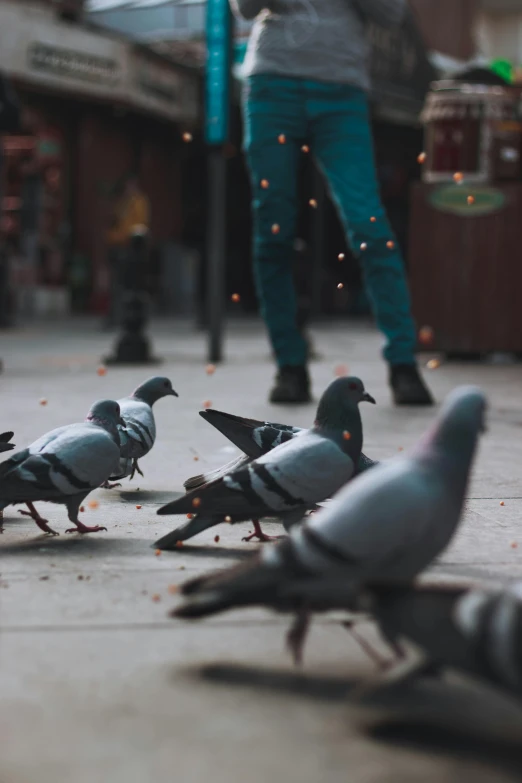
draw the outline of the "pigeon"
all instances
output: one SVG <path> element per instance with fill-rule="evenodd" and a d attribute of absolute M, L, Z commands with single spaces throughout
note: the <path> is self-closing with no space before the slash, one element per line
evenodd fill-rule
<path fill-rule="evenodd" d="M 520 654 L 522 642 L 522 582 L 506 588 L 454 586 L 450 584 L 420 585 L 413 589 L 385 586 L 369 591 L 362 600 L 364 608 L 373 616 L 385 640 L 394 645 L 404 638 L 420 649 L 421 657 L 405 673 L 408 678 L 428 673 L 432 676 L 442 674 L 445 669 L 455 670 L 522 697 L 522 660 Z"/>
<path fill-rule="evenodd" d="M 155 422 L 152 407 L 155 402 L 166 396 L 178 396 L 177 392 L 173 390 L 171 381 L 167 378 L 156 376 L 148 380 L 137 388 L 131 396 L 118 400 L 124 425 L 120 427 L 121 458 L 118 470 L 109 479 L 118 480 L 129 476 L 131 481 L 137 471 L 142 477 L 143 474 L 138 464 L 138 459 L 146 455 L 152 448 L 155 442 L 156 432 Z M 120 484 L 111 484 L 107 481 L 103 487 L 109 489 Z"/>
<path fill-rule="evenodd" d="M 107 529 L 99 526 L 88 527 L 78 520 L 78 514 L 81 503 L 90 492 L 98 487 L 116 470 L 120 456 L 118 425 L 122 423 L 119 406 L 116 401 L 105 400 L 94 403 L 84 422 L 60 427 L 42 436 L 27 448 L 14 454 L 11 458 L 0 464 L 0 508 L 25 503 L 29 510 L 18 512 L 32 518 L 40 529 L 47 533 L 58 535 L 39 514 L 33 505 L 36 500 L 63 504 L 67 507 L 69 520 L 75 525 L 66 532 L 89 533 Z"/>
<path fill-rule="evenodd" d="M 244 452 L 244 456 L 240 455 L 225 465 L 221 467 L 200 475 L 194 476 L 185 481 L 184 486 L 187 491 L 203 487 L 248 464 L 252 459 L 256 459 L 282 443 L 294 438 L 308 430 L 294 426 L 257 420 L 237 416 L 212 409 L 200 411 L 200 416 L 214 426 L 233 443 Z M 354 475 L 358 475 L 378 463 L 361 454 Z"/>
<path fill-rule="evenodd" d="M 15 434 L 11 431 L 0 433 L 0 452 L 4 452 L 12 450 L 15 448 L 15 445 L 9 442 Z"/>
<path fill-rule="evenodd" d="M 311 608 L 328 610 L 328 595 L 335 596 L 341 584 L 345 595 L 352 595 L 355 602 L 359 592 L 369 585 L 382 583 L 408 585 L 448 546 L 459 524 L 471 468 L 480 432 L 484 429 L 486 402 L 483 392 L 475 387 L 460 387 L 450 394 L 435 424 L 411 452 L 384 462 L 367 472 L 339 492 L 329 505 L 292 530 L 289 538 L 279 545 L 266 549 L 251 561 L 224 572 L 201 577 L 185 584 L 181 591 L 191 599 L 173 613 L 180 617 L 195 618 L 245 605 L 263 605 L 282 611 L 297 611 L 297 618 L 288 640 L 295 659 L 300 660 Z"/>
<path fill-rule="evenodd" d="M 174 549 L 179 543 L 223 521 L 236 522 L 253 520 L 255 533 L 243 540 L 251 540 L 255 537 L 263 541 L 270 540 L 259 528 L 259 517 L 276 516 L 282 520 L 286 530 L 302 519 L 307 510 L 315 509 L 318 502 L 328 499 L 352 477 L 361 452 L 363 437 L 361 419 L 358 404 L 362 401 L 375 402 L 358 378 L 338 378 L 327 389 L 320 400 L 314 427 L 287 442 L 281 444 L 255 460 L 202 489 L 195 490 L 159 509 L 158 514 L 180 514 L 197 511 L 193 518 L 157 542 L 155 546 L 160 549 Z"/>
<path fill-rule="evenodd" d="M 11 430 L 0 434 L 0 453 L 12 450 L 15 448 L 15 444 L 9 442 L 15 434 Z M 2 523 L 3 519 L 3 509 L 0 509 L 0 533 L 4 532 L 3 531 Z"/>

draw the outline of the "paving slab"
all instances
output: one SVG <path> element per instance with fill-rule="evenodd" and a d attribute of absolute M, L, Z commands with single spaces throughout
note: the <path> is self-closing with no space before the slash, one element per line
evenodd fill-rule
<path fill-rule="evenodd" d="M 461 681 L 422 685 L 377 695 L 372 706 L 354 699 L 354 687 L 375 674 L 371 664 L 332 614 L 315 620 L 302 671 L 295 671 L 283 645 L 288 618 L 260 610 L 229 613 L 198 624 L 174 622 L 166 615 L 177 599 L 172 593 L 181 580 L 247 558 L 256 548 L 240 540 L 250 527 L 222 525 L 203 533 L 178 552 L 156 555 L 151 543 L 174 526 L 176 519 L 156 516 L 156 508 L 180 492 L 187 476 L 229 461 L 237 452 L 196 414 L 206 400 L 222 410 L 306 426 L 314 420 L 314 405 L 287 408 L 266 404 L 273 369 L 263 330 L 257 321 L 233 322 L 229 328 L 226 362 L 211 375 L 206 373 L 206 337 L 183 322 L 154 323 L 154 347 L 180 398 L 160 400 L 155 409 L 159 436 L 154 450 L 141 463 L 145 474 L 119 489 L 92 493 L 98 508 L 85 507 L 84 520 L 107 526 L 108 532 L 82 537 L 63 533 L 68 524 L 63 507 L 44 506 L 50 524 L 62 533 L 58 539 L 40 535 L 34 524 L 11 507 L 5 513 L 5 532 L 0 538 L 0 715 L 3 743 L 0 758 L 0 783 L 82 783 L 96 779 L 113 783 L 232 781 L 256 783 L 269 779 L 303 783 L 455 781 L 465 775 L 477 783 L 519 780 L 521 767 L 522 711 L 509 700 Z M 436 578 L 522 579 L 522 365 L 445 364 L 427 376 L 438 400 L 459 383 L 478 383 L 486 389 L 491 403 L 488 432 L 481 445 L 462 525 L 451 547 L 431 569 Z M 96 372 L 114 337 L 99 331 L 96 322 L 81 320 L 58 324 L 35 324 L 0 335 L 0 351 L 5 368 L 0 380 L 0 429 L 15 429 L 15 442 L 21 447 L 51 428 L 83 418 L 94 399 L 124 396 L 157 369 L 111 367 L 104 376 Z M 377 332 L 365 324 L 335 323 L 317 326 L 313 339 L 322 358 L 311 366 L 316 397 L 333 377 L 336 364 L 348 364 L 352 373 L 360 375 L 379 405 L 363 407 L 366 454 L 381 460 L 414 443 L 435 412 L 392 408 Z M 381 645 L 370 623 L 361 630 L 377 646 Z M 267 532 L 280 532 L 278 524 L 267 522 Z"/>

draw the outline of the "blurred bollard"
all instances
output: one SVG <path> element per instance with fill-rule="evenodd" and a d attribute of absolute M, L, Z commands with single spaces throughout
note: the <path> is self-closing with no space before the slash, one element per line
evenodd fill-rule
<path fill-rule="evenodd" d="M 113 355 L 105 359 L 107 364 L 140 364 L 157 363 L 161 361 L 151 355 L 149 338 L 144 334 L 149 314 L 148 299 L 145 287 L 148 246 L 148 230 L 144 225 L 135 229 L 129 244 L 127 262 L 124 267 L 123 281 L 124 293 L 122 298 L 121 317 L 121 335 L 118 337 Z"/>

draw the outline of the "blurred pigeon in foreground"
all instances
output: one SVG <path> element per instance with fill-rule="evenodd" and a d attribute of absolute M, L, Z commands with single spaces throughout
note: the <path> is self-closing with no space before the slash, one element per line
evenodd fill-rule
<path fill-rule="evenodd" d="M 120 456 L 118 426 L 121 422 L 119 404 L 111 400 L 103 400 L 93 405 L 85 421 L 58 428 L 44 435 L 24 450 L 16 453 L 9 459 L 0 464 L 0 506 L 2 510 L 9 505 L 25 503 L 30 510 L 19 512 L 31 517 L 42 531 L 57 535 L 49 526 L 48 522 L 40 516 L 33 505 L 35 501 L 46 501 L 66 505 L 69 519 L 76 526 L 66 531 L 83 533 L 96 532 L 107 528 L 98 526 L 89 527 L 82 524 L 78 519 L 80 505 L 89 493 L 100 486 L 116 469 Z"/>
<path fill-rule="evenodd" d="M 395 589 L 385 588 L 373 590 L 364 598 L 365 609 L 374 617 L 385 639 L 394 645 L 404 639 L 414 644 L 421 651 L 421 660 L 404 672 L 407 678 L 427 671 L 432 675 L 447 669 L 453 669 L 499 687 L 511 694 L 522 695 L 522 583 L 504 589 L 455 587 L 450 585 L 422 586 L 412 589 Z"/>
<path fill-rule="evenodd" d="M 179 396 L 172 388 L 171 381 L 167 378 L 157 376 L 150 379 L 138 387 L 131 396 L 118 400 L 124 424 L 120 429 L 121 458 L 118 470 L 110 478 L 115 481 L 129 476 L 131 481 L 136 471 L 143 476 L 138 464 L 138 459 L 146 455 L 153 447 L 156 436 L 156 430 L 154 417 L 152 409 L 153 404 L 165 396 Z M 106 482 L 105 488 L 111 488 L 115 486 Z"/>
<path fill-rule="evenodd" d="M 308 613 L 312 608 L 329 609 L 324 597 L 332 585 L 342 584 L 345 595 L 352 594 L 355 602 L 361 589 L 374 583 L 409 585 L 448 545 L 459 523 L 472 462 L 480 432 L 483 428 L 486 403 L 483 393 L 475 387 L 461 387 L 449 396 L 435 424 L 408 455 L 395 458 L 374 468 L 343 489 L 328 506 L 291 532 L 290 538 L 277 546 L 266 549 L 252 561 L 229 570 L 192 580 L 181 591 L 192 599 L 173 613 L 177 616 L 192 618 L 220 612 L 237 606 L 264 605 L 283 611 L 298 611 L 297 623 L 290 633 L 289 642 L 298 661 L 308 623 Z"/>
<path fill-rule="evenodd" d="M 0 434 L 0 452 L 4 452 L 12 450 L 15 448 L 15 444 L 9 442 L 15 434 L 10 431 L 6 432 Z"/>
<path fill-rule="evenodd" d="M 257 459 L 282 443 L 290 440 L 309 430 L 288 425 L 261 421 L 237 416 L 212 409 L 200 411 L 199 415 L 215 427 L 240 449 L 244 452 L 245 456 L 240 455 L 225 465 L 206 473 L 191 477 L 183 484 L 187 491 L 203 487 L 229 474 L 233 471 L 248 464 L 253 459 Z M 358 475 L 378 463 L 361 454 L 354 475 Z"/>
<path fill-rule="evenodd" d="M 270 540 L 259 528 L 259 519 L 266 516 L 279 516 L 287 530 L 304 516 L 307 510 L 314 509 L 318 502 L 328 499 L 352 477 L 361 452 L 363 437 L 359 405 L 361 401 L 375 402 L 358 378 L 340 378 L 333 382 L 324 393 L 319 404 L 314 427 L 210 485 L 188 493 L 183 497 L 159 509 L 158 514 L 181 514 L 197 511 L 193 518 L 157 542 L 155 546 L 161 549 L 175 549 L 178 543 L 223 521 L 236 522 L 252 520 L 254 524 L 254 533 L 244 541 L 256 537 L 262 540 Z"/>

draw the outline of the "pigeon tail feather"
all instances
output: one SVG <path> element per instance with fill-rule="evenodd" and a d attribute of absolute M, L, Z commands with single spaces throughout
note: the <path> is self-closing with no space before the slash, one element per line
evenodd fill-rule
<path fill-rule="evenodd" d="M 180 542 L 185 541 L 223 521 L 221 517 L 198 515 L 196 516 L 158 540 L 153 546 L 157 549 L 164 551 L 174 550 Z"/>
<path fill-rule="evenodd" d="M 184 482 L 184 487 L 187 492 L 196 489 L 202 488 L 221 479 L 233 471 L 245 466 L 249 462 L 249 458 L 242 454 L 232 460 L 228 463 L 216 469 L 191 477 Z"/>
<path fill-rule="evenodd" d="M 158 515 L 174 515 L 192 513 L 196 513 L 195 510 L 198 504 L 195 502 L 197 498 L 197 492 L 196 494 L 192 492 L 178 498 L 165 505 L 157 510 Z"/>
<path fill-rule="evenodd" d="M 200 412 L 200 416 L 210 423 L 224 435 L 229 440 L 249 457 L 256 458 L 263 454 L 262 448 L 253 440 L 252 433 L 259 427 L 264 426 L 264 422 L 254 420 L 240 417 L 211 409 Z"/>
<path fill-rule="evenodd" d="M 194 619 L 237 607 L 261 605 L 278 606 L 278 595 L 282 584 L 287 582 L 288 574 L 282 565 L 268 564 L 257 555 L 247 562 L 221 572 L 215 572 L 206 577 L 201 577 L 191 580 L 182 586 L 182 594 L 190 597 L 189 601 L 173 611 L 171 616 Z"/>
<path fill-rule="evenodd" d="M 13 436 L 15 432 L 9 431 L 0 434 L 0 452 L 4 452 L 12 450 L 15 448 L 15 444 L 9 443 Z"/>

